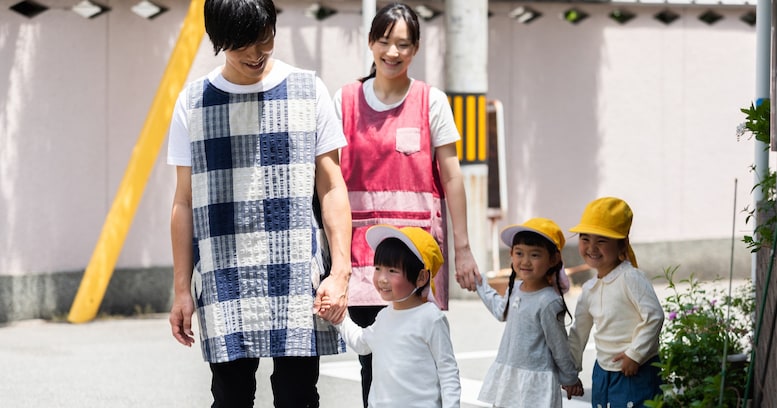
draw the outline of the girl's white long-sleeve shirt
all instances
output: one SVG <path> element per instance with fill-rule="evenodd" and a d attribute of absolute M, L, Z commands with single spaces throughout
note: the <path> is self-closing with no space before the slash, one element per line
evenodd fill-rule
<path fill-rule="evenodd" d="M 372 366 L 373 378 L 368 399 L 370 408 L 433 408 L 459 408 L 461 390 L 459 372 L 452 345 L 448 320 L 441 310 L 432 303 L 428 302 L 416 307 L 405 310 L 396 310 L 390 305 L 379 312 L 374 323 L 368 327 L 360 328 L 348 316 L 338 327 L 348 346 L 361 355 L 372 354 Z"/>
<path fill-rule="evenodd" d="M 651 283 L 641 271 L 633 267 L 630 262 L 625 261 L 602 278 L 595 277 L 584 283 L 575 311 L 575 320 L 569 334 L 569 344 L 579 370 L 582 365 L 583 353 L 594 323 L 596 327 L 594 337 L 597 354 L 597 362 L 605 371 L 620 371 L 622 362 L 613 362 L 614 357 L 623 352 L 631 359 L 640 364 L 657 355 L 659 348 L 659 337 L 664 319 L 664 312 Z"/>

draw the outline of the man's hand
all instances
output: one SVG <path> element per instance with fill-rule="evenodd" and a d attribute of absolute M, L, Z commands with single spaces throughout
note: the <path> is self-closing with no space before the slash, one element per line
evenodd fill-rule
<path fill-rule="evenodd" d="M 455 251 L 455 271 L 456 280 L 462 288 L 471 291 L 475 291 L 477 285 L 481 283 L 482 277 L 469 247 Z"/>
<path fill-rule="evenodd" d="M 343 320 L 335 321 L 329 319 L 334 317 L 327 313 L 324 312 L 328 310 L 333 306 L 332 298 L 331 300 L 328 296 L 324 296 L 319 299 L 317 297 L 314 303 L 314 314 L 318 314 L 319 316 L 333 324 L 339 324 Z"/>
<path fill-rule="evenodd" d="M 173 337 L 180 343 L 185 346 L 191 347 L 195 340 L 193 336 L 192 325 L 192 316 L 194 312 L 194 303 L 191 295 L 176 295 L 174 299 L 169 318 Z"/>
<path fill-rule="evenodd" d="M 621 361 L 621 370 L 624 375 L 628 377 L 633 376 L 637 374 L 639 368 L 639 364 L 630 358 L 623 352 L 616 356 L 613 360 L 613 362 Z"/>
<path fill-rule="evenodd" d="M 339 279 L 331 275 L 322 281 L 316 292 L 316 296 L 314 303 L 313 313 L 318 315 L 322 318 L 338 325 L 344 319 L 347 309 L 347 299 L 348 279 Z"/>

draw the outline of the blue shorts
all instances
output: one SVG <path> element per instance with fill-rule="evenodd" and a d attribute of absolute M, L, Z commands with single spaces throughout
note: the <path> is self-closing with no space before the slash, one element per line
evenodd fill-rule
<path fill-rule="evenodd" d="M 599 366 L 597 361 L 594 366 L 592 377 L 592 398 L 591 402 L 593 408 L 636 408 L 643 407 L 643 401 L 652 399 L 661 392 L 660 386 L 662 382 L 660 376 L 660 368 L 653 366 L 654 363 L 659 361 L 658 355 L 641 365 L 636 375 L 628 377 L 621 372 L 606 371 Z"/>

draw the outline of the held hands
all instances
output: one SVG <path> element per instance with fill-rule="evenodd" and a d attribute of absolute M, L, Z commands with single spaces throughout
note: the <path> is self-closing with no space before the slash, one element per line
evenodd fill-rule
<path fill-rule="evenodd" d="M 626 355 L 625 352 L 622 352 L 613 358 L 613 362 L 621 361 L 621 370 L 624 376 L 628 376 L 627 377 L 636 375 L 639 369 L 639 364 Z"/>
<path fill-rule="evenodd" d="M 573 385 L 562 385 L 562 389 L 566 390 L 567 395 L 567 399 L 570 400 L 574 396 L 584 396 L 584 389 L 581 380 L 578 378 L 576 383 Z"/>
<path fill-rule="evenodd" d="M 344 320 L 344 316 L 338 320 L 335 320 L 330 313 L 326 311 L 330 310 L 334 303 L 329 296 L 323 296 L 320 300 L 316 299 L 314 303 L 314 314 L 318 314 L 322 318 L 328 321 L 333 324 L 339 324 Z"/>
<path fill-rule="evenodd" d="M 466 248 L 455 250 L 455 260 L 456 280 L 462 288 L 471 291 L 475 291 L 477 285 L 481 283 L 482 277 L 479 272 L 478 267 L 475 261 L 470 248 L 466 246 Z"/>
<path fill-rule="evenodd" d="M 347 309 L 347 297 L 348 281 L 334 279 L 331 275 L 323 280 L 317 290 L 313 308 L 313 313 L 326 320 L 332 323 L 337 324 L 341 323 L 345 316 Z"/>

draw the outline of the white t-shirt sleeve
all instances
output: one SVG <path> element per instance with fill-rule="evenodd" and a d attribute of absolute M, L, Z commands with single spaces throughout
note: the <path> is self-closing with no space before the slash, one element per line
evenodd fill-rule
<path fill-rule="evenodd" d="M 430 109 L 429 115 L 430 119 L 430 129 L 433 147 L 438 147 L 459 141 L 460 135 L 455 123 L 452 111 L 446 93 L 435 87 L 430 87 L 429 101 Z"/>
<path fill-rule="evenodd" d="M 321 79 L 317 77 L 316 82 L 317 125 L 318 138 L 316 148 L 316 156 L 347 146 L 347 144 L 342 127 L 342 123 L 335 111 L 334 105 L 332 99 L 326 86 Z"/>
<path fill-rule="evenodd" d="M 338 119 L 342 122 L 342 87 L 335 92 L 335 93 L 333 97 L 333 102 L 335 113 Z"/>
<path fill-rule="evenodd" d="M 190 141 L 188 136 L 187 119 L 187 112 L 185 108 L 186 92 L 187 87 L 180 93 L 176 102 L 171 122 L 168 133 L 168 144 L 167 163 L 171 165 L 180 166 L 191 166 L 191 156 Z"/>

